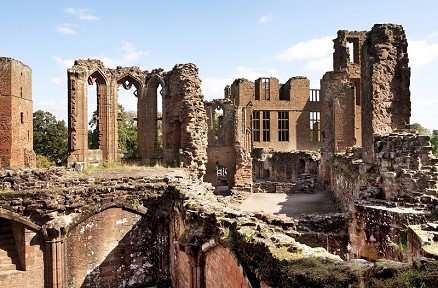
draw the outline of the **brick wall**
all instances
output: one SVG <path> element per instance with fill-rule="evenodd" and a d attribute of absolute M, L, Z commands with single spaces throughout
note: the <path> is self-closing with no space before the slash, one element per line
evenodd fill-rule
<path fill-rule="evenodd" d="M 207 251 L 205 258 L 205 288 L 224 288 L 235 287 L 250 288 L 252 287 L 245 275 L 242 268 L 238 263 L 238 261 L 232 252 L 228 249 L 221 246 L 217 246 Z"/>

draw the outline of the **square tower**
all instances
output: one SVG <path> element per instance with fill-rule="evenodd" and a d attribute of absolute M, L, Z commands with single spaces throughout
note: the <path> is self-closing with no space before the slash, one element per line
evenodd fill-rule
<path fill-rule="evenodd" d="M 33 151 L 33 114 L 32 91 L 32 73 L 30 67 L 14 59 L 5 57 L 0 57 L 0 169 L 5 168 L 14 169 L 18 168 L 35 167 L 35 154 Z"/>

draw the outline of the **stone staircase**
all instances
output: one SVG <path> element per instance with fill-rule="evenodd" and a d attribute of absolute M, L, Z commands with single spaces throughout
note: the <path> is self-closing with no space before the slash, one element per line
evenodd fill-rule
<path fill-rule="evenodd" d="M 3 272 L 17 270 L 19 261 L 18 254 L 16 247 L 11 225 L 9 220 L 4 219 L 0 219 L 0 273 Z"/>

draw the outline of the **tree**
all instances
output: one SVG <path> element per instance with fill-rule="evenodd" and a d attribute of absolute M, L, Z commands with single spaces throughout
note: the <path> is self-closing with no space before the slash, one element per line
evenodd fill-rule
<path fill-rule="evenodd" d="M 416 130 L 417 132 L 418 133 L 422 135 L 428 135 L 430 136 L 432 134 L 429 129 L 428 129 L 424 127 L 418 123 L 414 123 L 410 125 L 410 128 Z"/>
<path fill-rule="evenodd" d="M 432 148 L 432 152 L 434 155 L 434 156 L 438 157 L 438 130 L 434 129 L 432 133 L 431 134 L 430 130 L 422 126 L 418 123 L 415 123 L 411 124 L 411 129 L 415 129 L 419 134 L 426 135 L 430 136 L 430 141 Z"/>
<path fill-rule="evenodd" d="M 122 152 L 127 153 L 134 153 L 137 148 L 137 132 L 136 113 L 133 111 L 125 111 L 123 106 L 120 104 L 118 104 L 118 142 L 119 148 Z"/>
<path fill-rule="evenodd" d="M 125 111 L 124 107 L 120 104 L 118 104 L 118 146 L 120 150 L 124 153 L 134 153 L 137 148 L 137 132 L 136 113 L 133 111 Z M 88 139 L 89 149 L 99 149 L 98 140 L 98 122 L 97 111 L 94 111 L 92 118 L 89 122 L 90 128 L 88 132 Z"/>
<path fill-rule="evenodd" d="M 67 159 L 68 139 L 68 131 L 64 120 L 58 121 L 54 115 L 49 112 L 39 110 L 33 113 L 33 127 L 34 135 L 33 144 L 35 153 L 46 157 L 58 165 L 64 165 Z"/>
<path fill-rule="evenodd" d="M 438 158 L 438 134 L 434 134 L 431 136 L 431 140 L 430 140 L 432 148 L 432 152 L 436 158 L 437 156 Z"/>

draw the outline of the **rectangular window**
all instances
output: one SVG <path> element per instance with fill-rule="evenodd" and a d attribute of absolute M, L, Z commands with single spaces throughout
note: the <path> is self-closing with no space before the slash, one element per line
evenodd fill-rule
<path fill-rule="evenodd" d="M 21 124 L 24 124 L 24 115 L 22 111 L 20 114 L 20 118 Z"/>
<path fill-rule="evenodd" d="M 252 126 L 253 141 L 256 142 L 260 142 L 260 111 L 253 111 Z"/>
<path fill-rule="evenodd" d="M 310 141 L 313 142 L 319 142 L 320 140 L 320 112 L 310 112 Z"/>
<path fill-rule="evenodd" d="M 289 141 L 289 112 L 287 111 L 279 111 L 278 114 L 278 141 L 282 142 L 283 141 Z"/>
<path fill-rule="evenodd" d="M 262 100 L 270 100 L 270 79 L 268 78 L 263 78 L 261 79 L 262 83 Z"/>
<path fill-rule="evenodd" d="M 263 120 L 263 142 L 270 142 L 270 116 L 269 111 L 263 111 L 262 114 L 263 118 L 262 122 Z"/>
<path fill-rule="evenodd" d="M 318 89 L 310 89 L 310 93 L 309 98 L 311 102 L 319 102 L 320 100 L 320 90 Z"/>

